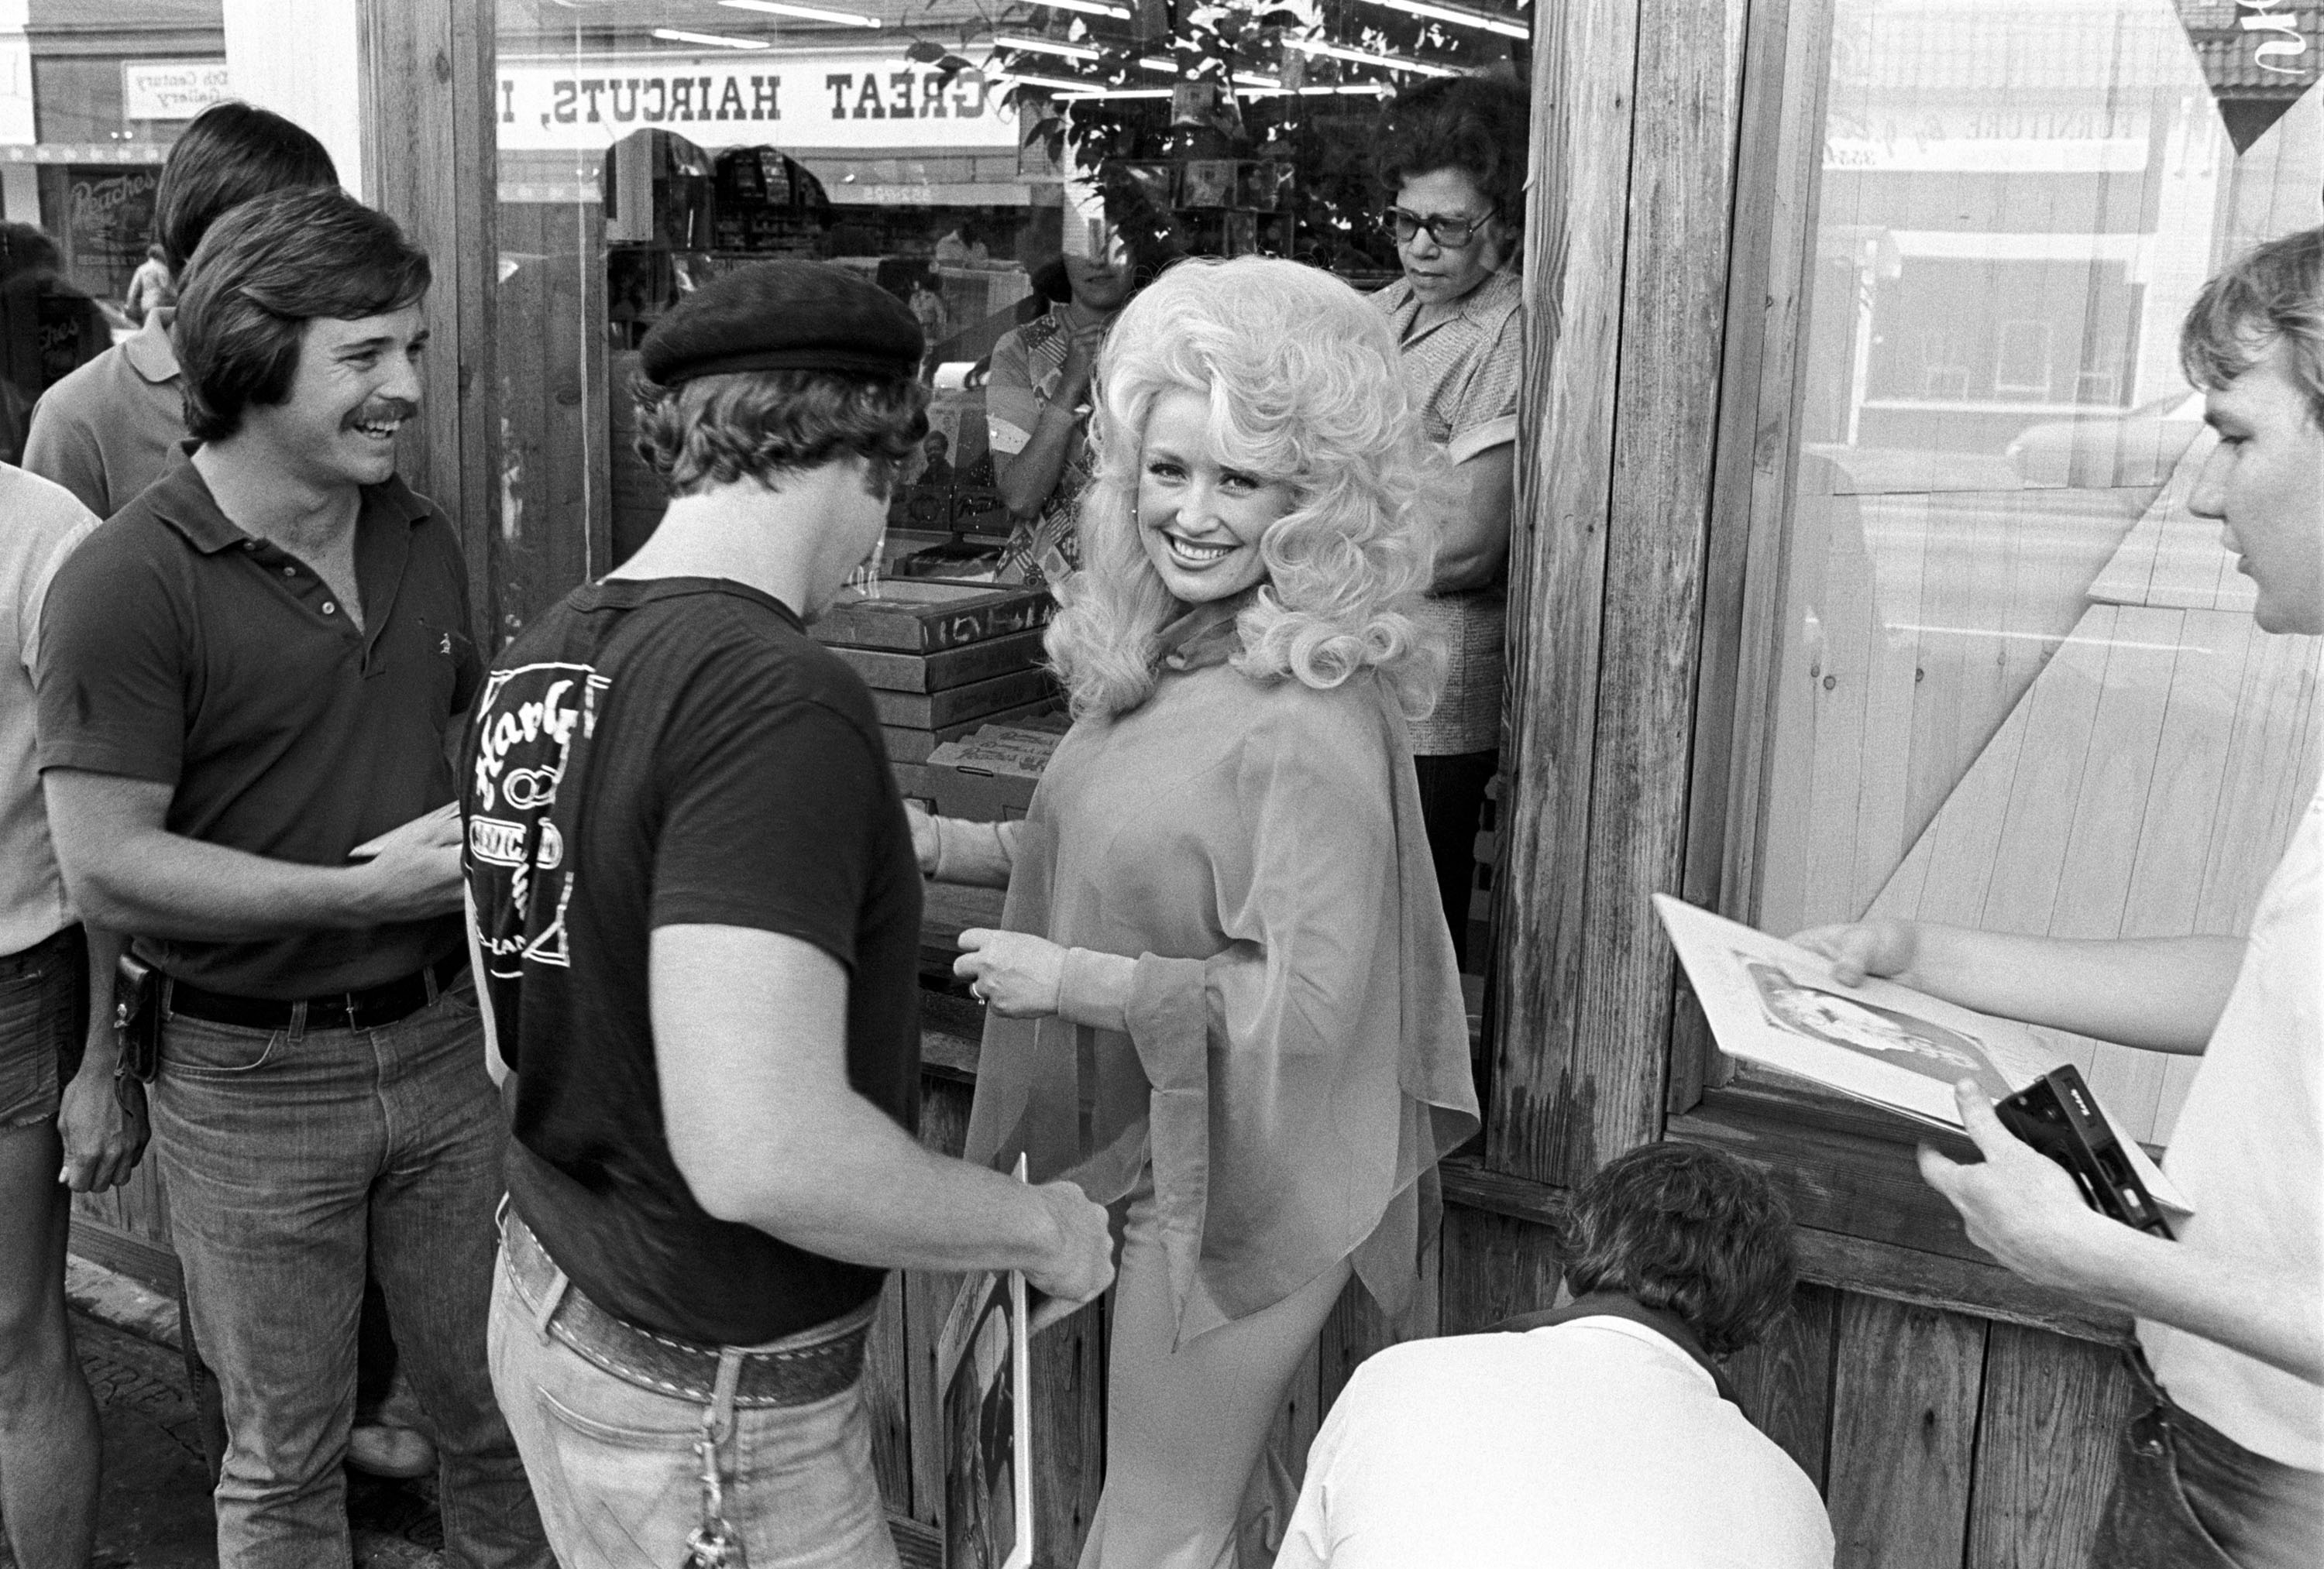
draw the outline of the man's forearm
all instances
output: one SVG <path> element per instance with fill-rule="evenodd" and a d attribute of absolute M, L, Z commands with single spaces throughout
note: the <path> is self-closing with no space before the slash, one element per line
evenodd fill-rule
<path fill-rule="evenodd" d="M 850 1093 L 770 1130 L 756 1168 L 716 1185 L 726 1195 L 712 1211 L 722 1218 L 746 1224 L 807 1252 L 868 1266 L 945 1271 L 1030 1269 L 1055 1256 L 1059 1236 L 1035 1189 L 999 1173 L 967 1167 L 929 1152 L 869 1102 Z"/>
<path fill-rule="evenodd" d="M 84 923 L 88 957 L 87 994 L 88 1022 L 80 1075 L 110 1078 L 118 1059 L 119 1037 L 114 1023 L 114 985 L 124 939 L 116 932 Z"/>
<path fill-rule="evenodd" d="M 2141 1048 L 2185 1053 L 2203 1051 L 2231 990 L 2246 949 L 2242 940 L 2218 937 L 2084 940 L 2013 935 L 1924 923 L 1918 925 L 1914 964 L 1895 979 L 1965 1007 Z"/>
<path fill-rule="evenodd" d="M 2061 1283 L 2080 1294 L 2242 1353 L 2312 1383 L 2324 1384 L 2324 1302 L 2318 1299 L 2315 1282 L 2259 1261 L 2216 1255 L 2197 1245 L 2166 1242 L 2117 1224 L 2095 1232 L 2090 1257 L 2079 1261 L 2073 1276 Z"/>
<path fill-rule="evenodd" d="M 277 860 L 152 829 L 130 834 L 92 853 L 65 858 L 68 882 L 77 904 L 100 925 L 156 938 L 230 941 L 291 935 L 320 928 L 345 929 L 374 926 L 383 918 L 369 900 L 360 868 L 319 867 Z"/>

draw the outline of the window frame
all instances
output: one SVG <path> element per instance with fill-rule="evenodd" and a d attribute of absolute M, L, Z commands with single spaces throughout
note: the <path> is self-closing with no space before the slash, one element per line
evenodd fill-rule
<path fill-rule="evenodd" d="M 1836 1097 L 1737 1075 L 1718 1052 L 1646 896 L 1660 888 L 1726 914 L 1741 914 L 1763 852 L 1760 807 L 1774 715 L 1777 619 L 1804 385 L 1798 374 L 1812 270 L 1834 0 L 1695 0 L 1684 19 L 1656 12 L 1668 35 L 1641 34 L 1639 7 L 1572 7 L 1542 19 L 1536 48 L 1536 116 L 1527 244 L 1526 298 L 1528 335 L 1510 585 L 1510 720 L 1503 749 L 1507 815 L 1499 840 L 1482 1154 L 1447 1166 L 1445 1189 L 1455 1201 L 1520 1218 L 1544 1219 L 1560 1189 L 1637 1142 L 1668 1138 L 1723 1148 L 1768 1170 L 1794 1207 L 1807 1279 L 2107 1342 L 2126 1341 L 2128 1320 L 2018 1280 L 1969 1243 L 1952 1209 L 1918 1178 L 1915 1129 Z"/>

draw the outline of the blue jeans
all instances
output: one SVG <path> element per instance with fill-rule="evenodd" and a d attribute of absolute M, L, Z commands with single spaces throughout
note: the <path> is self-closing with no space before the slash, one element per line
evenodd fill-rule
<path fill-rule="evenodd" d="M 80 927 L 68 928 L 20 952 L 0 956 L 0 1129 L 38 1126 L 56 1121 L 62 1090 L 79 1069 L 85 1041 L 87 947 Z"/>
<path fill-rule="evenodd" d="M 383 1288 L 406 1366 L 438 1443 L 447 1563 L 459 1569 L 549 1569 L 551 1563 L 521 1460 L 493 1395 L 484 1353 L 504 1133 L 499 1100 L 485 1073 L 475 994 L 465 985 L 392 1025 L 366 1030 L 249 1030 L 174 1014 L 166 1022 L 152 1116 L 173 1238 L 186 1274 L 196 1334 L 221 1384 L 229 1443 L 215 1495 L 219 1561 L 238 1569 L 307 1569 L 352 1561 L 341 1467 L 355 1402 L 357 1326 L 368 1265 Z"/>
<path fill-rule="evenodd" d="M 2253 1453 L 2172 1402 L 2135 1349 L 2128 1358 L 2140 1388 L 2120 1453 L 2120 1468 L 2090 1557 L 2093 1569 L 2312 1569 L 2324 1560 L 2324 1478 Z"/>
<path fill-rule="evenodd" d="M 563 1569 L 669 1569 L 685 1561 L 687 1537 L 702 1522 L 702 1466 L 696 1446 L 703 1429 L 704 1404 L 627 1381 L 589 1361 L 546 1328 L 567 1288 L 561 1274 L 538 1296 L 520 1280 L 504 1256 L 493 1287 L 489 1350 L 493 1381 L 534 1481 L 542 1519 Z M 798 1406 L 733 1408 L 721 1453 L 724 1519 L 742 1543 L 752 1569 L 897 1569 L 872 1464 L 860 1379 L 835 1395 Z"/>

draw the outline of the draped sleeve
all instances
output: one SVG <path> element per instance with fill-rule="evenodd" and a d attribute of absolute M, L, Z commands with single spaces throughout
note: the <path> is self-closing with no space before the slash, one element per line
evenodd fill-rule
<path fill-rule="evenodd" d="M 1011 887 L 1009 924 L 1134 962 L 1105 966 L 1117 996 L 1081 1000 L 1070 1020 L 990 1023 L 971 1134 L 971 1157 L 1006 1161 L 1024 1148 L 1037 1170 L 1073 1176 L 1102 1203 L 1122 1197 L 1149 1157 L 1183 1340 L 1271 1306 L 1345 1257 L 1391 1314 L 1407 1305 L 1434 1213 L 1434 1165 L 1477 1125 L 1456 966 L 1434 889 L 1403 721 L 1369 677 L 1326 693 L 1284 682 L 1262 685 L 1222 668 L 1165 680 L 1157 707 L 1061 753 L 1056 800 L 1036 800 Z"/>

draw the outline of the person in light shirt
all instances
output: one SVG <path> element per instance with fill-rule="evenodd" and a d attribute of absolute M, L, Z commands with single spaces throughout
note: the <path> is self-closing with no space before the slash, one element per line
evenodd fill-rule
<path fill-rule="evenodd" d="M 1787 1310 L 1795 1278 L 1789 1215 L 1763 1177 L 1721 1152 L 1668 1142 L 1644 1146 L 1613 1161 L 1577 1191 L 1558 1230 L 1572 1302 L 1555 1310 L 1512 1319 L 1484 1334 L 1406 1343 L 1378 1353 L 1359 1368 L 1318 1433 L 1277 1569 L 1830 1569 L 1834 1538 L 1813 1482 L 1741 1410 L 1717 1361 L 1762 1338 Z"/>
<path fill-rule="evenodd" d="M 2120 1469 L 2090 1562 L 2103 1569 L 2182 1564 L 2262 1569 L 2324 1564 L 2324 793 L 2309 804 L 2243 939 L 2206 936 L 2083 941 L 2007 935 L 1887 919 L 1814 930 L 1796 940 L 1833 959 L 1837 979 L 1882 975 L 1975 1009 L 2155 1051 L 2204 1055 L 2172 1134 L 2163 1169 L 2194 1207 L 2170 1242 L 2116 1223 L 2086 1207 L 2066 1173 L 2011 1135 L 1969 1085 L 1958 1087 L 1962 1114 L 1984 1161 L 1964 1167 L 1924 1150 L 1923 1175 L 1960 1210 L 1969 1238 L 2019 1274 L 2136 1317 L 2132 1364 L 2141 1391 L 2124 1437 Z M 2254 619 L 2267 633 L 2324 635 L 2324 228 L 2260 245 L 2206 285 L 2182 329 L 2181 356 L 2219 438 L 2187 503 L 2198 515 L 2222 519 L 2225 539 L 2256 589 Z"/>

